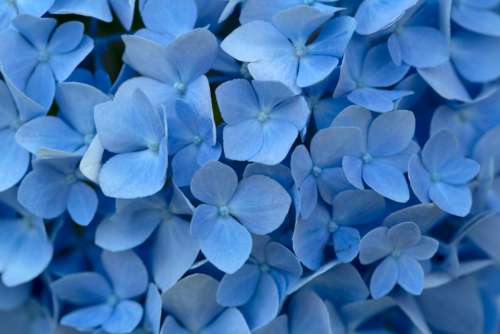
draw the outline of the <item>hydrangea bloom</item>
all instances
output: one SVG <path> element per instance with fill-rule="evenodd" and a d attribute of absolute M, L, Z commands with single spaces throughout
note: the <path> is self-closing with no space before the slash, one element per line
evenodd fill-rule
<path fill-rule="evenodd" d="M 384 211 L 385 207 L 384 199 L 371 190 L 347 190 L 337 195 L 333 201 L 331 214 L 324 205 L 319 204 L 307 219 L 301 219 L 296 222 L 293 238 L 293 247 L 296 254 L 304 265 L 314 270 L 319 268 L 323 264 L 326 253 L 326 248 L 331 245 L 334 249 L 336 257 L 340 262 L 351 262 L 357 255 L 361 237 L 359 231 L 352 226 L 360 225 L 372 222 L 379 218 Z"/>
<path fill-rule="evenodd" d="M 131 198 L 144 197 L 158 192 L 165 183 L 168 165 L 168 140 L 167 117 L 164 109 L 155 108 L 141 90 L 136 90 L 131 96 L 125 95 L 118 95 L 114 100 L 97 105 L 94 114 L 98 138 L 104 149 L 116 154 L 104 163 L 99 173 L 99 183 L 105 195 L 120 198 Z"/>
<path fill-rule="evenodd" d="M 353 33 L 355 26 L 355 22 L 352 18 L 345 16 L 334 19 L 325 24 L 330 19 L 332 14 L 321 12 L 303 5 L 280 12 L 274 16 L 271 23 L 259 20 L 250 22 L 234 30 L 221 44 L 222 49 L 238 60 L 249 63 L 248 70 L 253 77 L 258 80 L 266 80 L 281 81 L 296 91 L 301 87 L 310 86 L 326 78 L 335 68 L 338 64 L 342 54 Z M 313 32 L 325 23 L 317 38 L 308 44 Z"/>
<path fill-rule="evenodd" d="M 56 83 L 66 80 L 78 65 L 91 51 L 93 47 L 93 40 L 84 34 L 84 25 L 80 22 L 74 21 L 66 22 L 57 27 L 57 20 L 50 18 L 38 18 L 26 15 L 21 15 L 12 22 L 15 29 L 10 29 L 2 33 L 2 43 L 0 47 L 0 60 L 3 74 L 9 78 L 19 90 L 25 92 L 28 96 L 48 109 L 54 97 L 56 89 Z"/>
<path fill-rule="evenodd" d="M 351 187 L 342 170 L 342 158 L 348 155 L 356 154 L 356 146 L 353 147 L 352 142 L 356 143 L 361 135 L 357 128 L 333 128 L 323 129 L 317 132 L 311 141 L 309 153 L 305 146 L 297 146 L 293 152 L 291 158 L 291 170 L 299 195 L 300 205 L 298 209 L 303 218 L 308 218 L 316 207 L 318 202 L 318 192 L 325 202 L 331 204 L 336 193 Z"/>
<path fill-rule="evenodd" d="M 200 248 L 209 261 L 226 273 L 233 273 L 243 265 L 250 255 L 252 244 L 250 232 L 258 235 L 270 233 L 280 226 L 288 212 L 291 202 L 290 197 L 283 187 L 271 178 L 260 175 L 254 175 L 244 179 L 239 184 L 237 175 L 230 167 L 219 162 L 211 161 L 195 173 L 191 185 L 191 190 L 194 196 L 203 203 L 195 208 L 190 232 L 200 241 Z M 234 239 L 240 242 L 234 243 Z"/>
<path fill-rule="evenodd" d="M 78 171 L 78 158 L 60 158 L 62 159 L 37 160 L 33 162 L 33 170 L 27 174 L 19 186 L 18 197 L 19 202 L 31 212 L 40 217 L 45 218 L 54 218 L 60 215 L 67 210 L 74 221 L 82 225 L 88 225 L 94 216 L 97 209 L 98 201 L 97 195 L 92 187 L 86 183 L 86 178 Z"/>
<path fill-rule="evenodd" d="M 500 333 L 500 150 L 500 0 L 30 0 L 0 0 L 0 333 L 59 334 L 277 334 L 410 333 L 487 334 Z"/>
<path fill-rule="evenodd" d="M 217 302 L 223 306 L 232 307 L 239 307 L 250 328 L 258 328 L 268 323 L 277 316 L 288 287 L 291 282 L 298 279 L 302 273 L 302 267 L 292 252 L 282 245 L 272 241 L 267 237 L 258 237 L 253 239 L 252 253 L 249 261 L 233 274 L 226 274 L 222 279 L 217 290 Z"/>
<path fill-rule="evenodd" d="M 374 190 L 385 197 L 398 202 L 406 202 L 409 198 L 409 191 L 404 174 L 408 168 L 408 162 L 412 155 L 418 151 L 418 145 L 412 140 L 415 129 L 415 117 L 411 111 L 399 110 L 383 114 L 373 119 L 370 112 L 365 109 L 356 107 L 346 108 L 333 122 L 331 126 L 340 127 L 357 127 L 361 132 L 360 140 L 349 143 L 356 153 L 345 156 L 342 161 L 343 171 L 351 184 L 360 189 L 364 188 L 363 181 Z"/>
<path fill-rule="evenodd" d="M 476 161 L 464 158 L 458 142 L 455 136 L 448 131 L 442 130 L 431 137 L 422 150 L 421 156 L 414 156 L 411 160 L 409 166 L 409 177 L 413 191 L 420 201 L 425 203 L 432 201 L 443 210 L 454 215 L 463 216 L 467 215 L 471 209 L 472 203 L 472 199 L 471 192 L 468 186 L 468 182 L 478 174 L 480 166 Z"/>
<path fill-rule="evenodd" d="M 224 128 L 223 135 L 224 153 L 227 158 L 235 160 L 247 160 L 272 165 L 279 163 L 285 158 L 298 134 L 306 124 L 310 112 L 304 98 L 295 94 L 287 87 L 279 82 L 261 81 L 255 81 L 249 82 L 242 79 L 236 79 L 225 83 L 219 86 L 216 93 L 222 116 L 227 124 Z M 281 140 L 275 139 L 278 133 Z"/>
<path fill-rule="evenodd" d="M 432 257 L 437 251 L 438 243 L 435 239 L 421 235 L 419 227 L 414 222 L 404 222 L 390 228 L 384 227 L 375 228 L 364 236 L 360 243 L 360 260 L 362 264 L 369 264 L 381 260 L 371 277 L 370 286 L 371 295 L 375 298 L 380 298 L 389 293 L 394 287 L 397 284 L 409 293 L 418 294 L 422 292 L 424 285 L 424 272 L 422 267 L 418 261 L 426 260 Z"/>
<path fill-rule="evenodd" d="M 175 111 L 168 117 L 169 137 L 169 154 L 173 155 L 171 163 L 174 182 L 180 186 L 186 186 L 190 184 L 193 174 L 202 166 L 207 162 L 211 160 L 218 160 L 221 154 L 221 145 L 217 143 L 213 129 L 215 125 L 212 118 L 207 118 L 200 113 L 198 113 L 189 105 L 182 101 L 178 101 L 175 106 Z"/>
<path fill-rule="evenodd" d="M 142 199 L 121 201 L 117 203 L 117 212 L 100 224 L 96 231 L 96 244 L 105 249 L 112 251 L 120 251 L 130 249 L 143 243 L 156 231 L 152 252 L 152 271 L 153 277 L 158 286 L 163 290 L 170 288 L 191 266 L 197 257 L 199 250 L 198 244 L 189 232 L 189 218 L 192 214 L 193 208 L 190 202 L 175 185 L 169 188 L 165 193 Z"/>
<path fill-rule="evenodd" d="M 61 324 L 75 328 L 89 331 L 101 328 L 110 334 L 131 332 L 141 321 L 143 314 L 143 307 L 132 299 L 141 295 L 147 290 L 148 276 L 146 268 L 138 256 L 130 251 L 117 253 L 103 252 L 101 257 L 106 277 L 96 272 L 85 272 L 68 275 L 52 283 L 51 288 L 60 300 L 79 307 L 64 316 L 61 320 Z"/>

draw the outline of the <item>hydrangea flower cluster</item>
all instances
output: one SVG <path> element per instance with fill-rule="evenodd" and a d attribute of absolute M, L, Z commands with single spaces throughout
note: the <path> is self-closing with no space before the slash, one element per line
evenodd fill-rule
<path fill-rule="evenodd" d="M 0 333 L 41 334 L 293 334 L 398 333 L 497 334 L 500 327 L 500 0 L 0 0 Z"/>

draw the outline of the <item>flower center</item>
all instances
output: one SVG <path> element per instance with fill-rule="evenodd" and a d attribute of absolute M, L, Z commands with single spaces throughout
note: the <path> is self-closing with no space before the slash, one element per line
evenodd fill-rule
<path fill-rule="evenodd" d="M 259 266 L 260 270 L 263 272 L 267 272 L 271 269 L 270 268 L 266 263 L 261 263 Z"/>
<path fill-rule="evenodd" d="M 365 163 L 370 163 L 373 159 L 373 158 L 369 153 L 365 153 L 362 158 Z"/>
<path fill-rule="evenodd" d="M 183 94 L 186 92 L 186 85 L 182 82 L 178 81 L 174 83 L 173 87 L 176 89 L 178 93 L 182 95 Z"/>
<path fill-rule="evenodd" d="M 430 176 L 431 181 L 434 183 L 440 182 L 441 177 L 440 176 L 438 173 L 431 173 Z"/>
<path fill-rule="evenodd" d="M 314 177 L 318 177 L 320 176 L 322 172 L 322 168 L 321 168 L 318 166 L 314 166 L 312 169 L 312 173 Z"/>
<path fill-rule="evenodd" d="M 110 305 L 114 305 L 118 302 L 118 298 L 114 295 L 112 295 L 108 297 L 107 302 Z"/>
<path fill-rule="evenodd" d="M 295 55 L 299 58 L 304 56 L 307 52 L 307 46 L 303 44 L 296 44 L 295 47 Z"/>
<path fill-rule="evenodd" d="M 330 233 L 334 233 L 338 228 L 339 227 L 337 223 L 333 220 L 331 220 L 328 224 L 328 230 Z"/>
<path fill-rule="evenodd" d="M 193 137 L 193 142 L 195 145 L 199 145 L 202 144 L 203 141 L 201 137 L 197 135 Z"/>
<path fill-rule="evenodd" d="M 220 206 L 218 210 L 218 212 L 219 216 L 224 217 L 225 217 L 229 216 L 230 212 L 230 211 L 229 207 L 228 207 L 224 205 L 225 206 Z"/>
<path fill-rule="evenodd" d="M 42 62 L 47 62 L 50 58 L 50 54 L 47 48 L 43 48 L 39 50 L 38 58 L 39 62 L 44 63 Z"/>
<path fill-rule="evenodd" d="M 158 142 L 153 142 L 148 145 L 148 149 L 151 151 L 155 153 L 158 153 L 159 149 L 159 145 L 160 146 Z"/>
<path fill-rule="evenodd" d="M 257 118 L 259 122 L 263 122 L 267 121 L 270 117 L 270 111 L 268 110 L 262 110 L 257 114 Z"/>

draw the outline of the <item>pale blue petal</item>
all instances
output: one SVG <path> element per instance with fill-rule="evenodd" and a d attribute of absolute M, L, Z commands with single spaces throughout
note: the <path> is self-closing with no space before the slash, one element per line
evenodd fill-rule
<path fill-rule="evenodd" d="M 359 233 L 356 229 L 348 227 L 341 227 L 334 233 L 332 238 L 336 256 L 341 262 L 346 263 L 351 262 L 357 256 L 359 247 L 359 243 L 361 238 Z"/>
<path fill-rule="evenodd" d="M 363 1 L 356 13 L 355 18 L 358 24 L 356 32 L 363 35 L 367 35 L 372 34 L 380 30 L 385 28 L 400 18 L 406 10 L 414 6 L 419 1 L 415 0 L 409 0 L 399 1 L 396 3 L 389 2 L 381 0 L 369 0 L 367 1 Z"/>
<path fill-rule="evenodd" d="M 416 295 L 421 294 L 424 286 L 424 272 L 422 266 L 413 258 L 409 256 L 401 255 L 397 261 L 399 270 L 398 279 L 398 284 L 405 290 L 411 294 Z"/>
<path fill-rule="evenodd" d="M 92 272 L 84 272 L 80 273 L 67 275 L 57 280 L 51 284 L 51 291 L 60 299 L 75 305 L 83 305 L 98 304 L 106 302 L 112 291 L 107 281 L 99 274 Z"/>
<path fill-rule="evenodd" d="M 280 299 L 277 286 L 271 275 L 263 273 L 260 277 L 255 293 L 252 297 L 249 302 L 240 307 L 241 311 L 244 315 L 249 327 L 252 328 L 258 328 L 268 323 L 278 315 L 280 306 Z"/>
<path fill-rule="evenodd" d="M 440 182 L 432 185 L 429 190 L 429 196 L 432 201 L 444 211 L 457 216 L 464 217 L 470 212 L 472 204 L 472 198 L 470 189 L 466 186 L 458 186 L 450 185 Z"/>
<path fill-rule="evenodd" d="M 393 248 L 389 241 L 387 234 L 387 227 L 377 227 L 366 234 L 362 239 L 360 243 L 360 251 L 359 258 L 361 263 L 366 265 L 372 263 L 381 259 L 385 257 L 390 254 L 393 250 Z"/>
<path fill-rule="evenodd" d="M 421 237 L 421 233 L 418 225 L 412 222 L 403 222 L 389 228 L 387 234 L 388 238 L 391 243 L 393 247 L 399 250 L 409 247 L 415 246 L 420 241 Z"/>
<path fill-rule="evenodd" d="M 107 320 L 101 325 L 103 329 L 110 333 L 128 333 L 132 331 L 138 325 L 142 318 L 143 314 L 143 309 L 141 305 L 134 301 L 125 300 L 118 303 L 114 308 L 111 314 Z"/>
<path fill-rule="evenodd" d="M 88 225 L 92 220 L 97 210 L 98 202 L 97 194 L 95 192 L 90 186 L 82 182 L 77 182 L 73 184 L 68 194 L 67 208 L 70 215 L 75 222 L 81 225 Z"/>
<path fill-rule="evenodd" d="M 139 257 L 132 251 L 117 252 L 115 253 L 104 251 L 102 254 L 101 259 L 105 270 L 112 282 L 114 292 L 119 297 L 124 299 L 138 296 L 142 294 L 146 291 L 148 282 L 148 274 L 146 268 Z M 132 275 L 129 273 L 135 273 Z"/>
<path fill-rule="evenodd" d="M 201 201 L 213 205 L 226 205 L 232 198 L 238 184 L 238 177 L 232 168 L 217 161 L 210 161 L 194 174 L 191 185 L 191 191 L 196 198 Z"/>
<path fill-rule="evenodd" d="M 200 334 L 249 334 L 251 333 L 246 322 L 244 317 L 236 308 L 231 308 L 226 310 L 222 313 L 211 323 L 202 330 Z"/>
<path fill-rule="evenodd" d="M 388 164 L 375 160 L 371 162 L 363 165 L 363 179 L 366 183 L 369 186 L 374 190 L 385 197 L 398 202 L 403 203 L 409 201 L 409 191 L 406 179 L 401 171 Z"/>
<path fill-rule="evenodd" d="M 399 110 L 383 114 L 375 118 L 371 124 L 368 133 L 368 152 L 372 155 L 377 157 L 393 155 L 399 153 L 407 147 L 412 139 L 415 131 L 415 117 L 411 111 Z"/>
<path fill-rule="evenodd" d="M 355 187 L 359 189 L 364 189 L 363 181 L 362 176 L 363 178 L 363 162 L 360 158 L 356 157 L 349 156 L 345 156 L 342 160 L 342 166 L 343 170 L 348 181 Z"/>
<path fill-rule="evenodd" d="M 0 150 L 2 153 L 0 156 L 0 191 L 7 190 L 19 182 L 26 172 L 29 166 L 30 156 L 28 152 L 18 145 L 15 139 L 15 132 L 9 129 L 2 129 L 0 132 Z"/>
<path fill-rule="evenodd" d="M 392 257 L 388 257 L 380 263 L 375 270 L 372 275 L 370 282 L 370 290 L 371 294 L 374 299 L 378 299 L 388 294 L 395 286 L 398 280 L 399 272 L 398 266 L 398 262 Z"/>
<path fill-rule="evenodd" d="M 252 264 L 247 264 L 233 274 L 224 275 L 217 289 L 217 302 L 222 305 L 231 307 L 236 306 L 240 306 L 248 302 L 257 289 L 261 274 L 258 267 Z"/>
<path fill-rule="evenodd" d="M 101 325 L 112 315 L 113 309 L 109 304 L 100 304 L 102 305 L 90 306 L 85 308 L 81 308 L 67 314 L 61 318 L 60 323 L 63 325 L 75 328 L 85 329 L 90 330 Z"/>

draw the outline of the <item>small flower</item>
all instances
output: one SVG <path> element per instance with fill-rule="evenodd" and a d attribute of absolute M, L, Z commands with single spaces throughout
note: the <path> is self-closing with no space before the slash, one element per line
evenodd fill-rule
<path fill-rule="evenodd" d="M 167 124 L 165 112 L 154 108 L 151 103 L 141 90 L 136 90 L 131 96 L 118 94 L 113 101 L 106 102 L 96 106 L 94 115 L 98 138 L 105 149 L 115 154 L 103 164 L 98 177 L 99 183 L 104 194 L 111 197 L 120 198 L 133 198 L 149 196 L 161 190 L 165 183 L 168 165 Z"/>
<path fill-rule="evenodd" d="M 222 116 L 227 123 L 223 131 L 224 155 L 229 159 L 242 161 L 246 160 L 270 165 L 274 165 L 282 161 L 288 153 L 299 132 L 306 124 L 310 112 L 303 97 L 295 94 L 287 87 L 279 82 L 257 81 L 249 82 L 241 78 L 226 82 L 217 88 L 216 94 Z"/>
<path fill-rule="evenodd" d="M 201 250 L 209 261 L 221 270 L 227 273 L 233 273 L 243 266 L 249 257 L 252 246 L 252 240 L 249 231 L 258 235 L 270 233 L 281 225 L 288 212 L 291 202 L 290 196 L 280 184 L 268 177 L 260 175 L 253 175 L 243 179 L 238 185 L 238 177 L 232 168 L 217 161 L 210 161 L 195 173 L 191 185 L 191 190 L 195 198 L 203 202 L 195 210 L 191 224 L 191 232 L 199 241 Z"/>
<path fill-rule="evenodd" d="M 193 211 L 192 205 L 177 186 L 173 185 L 164 192 L 143 199 L 129 200 L 121 200 L 117 202 L 118 211 L 101 222 L 96 231 L 95 241 L 98 246 L 110 251 L 119 251 L 131 249 L 142 244 L 150 237 L 154 235 L 151 251 L 152 266 L 151 267 L 154 280 L 159 287 L 164 291 L 171 287 L 193 264 L 199 252 L 198 242 L 190 235 L 189 219 Z"/>
<path fill-rule="evenodd" d="M 419 147 L 412 139 L 415 131 L 415 117 L 411 111 L 403 110 L 398 110 L 382 114 L 374 119 L 368 110 L 357 107 L 348 107 L 333 120 L 332 127 L 358 127 L 361 132 L 361 140 L 351 150 L 359 149 L 356 154 L 346 155 L 341 162 L 346 177 L 352 185 L 359 189 L 364 189 L 363 181 L 374 190 L 385 197 L 398 202 L 405 202 L 409 200 L 409 190 L 404 174 L 408 168 L 408 162 L 411 156 L 418 151 Z"/>
<path fill-rule="evenodd" d="M 336 257 L 340 262 L 347 263 L 352 261 L 358 254 L 360 235 L 359 231 L 353 226 L 366 224 L 377 220 L 385 211 L 385 202 L 383 198 L 371 190 L 348 190 L 342 192 L 335 197 L 331 213 L 324 205 L 319 204 L 307 219 L 302 218 L 296 221 L 293 237 L 293 248 L 302 263 L 312 270 L 316 270 L 323 264 L 326 253 L 326 248 L 333 246 Z"/>
<path fill-rule="evenodd" d="M 229 307 L 238 307 L 247 320 L 249 328 L 258 328 L 268 323 L 276 317 L 286 294 L 289 282 L 296 280 L 302 275 L 302 268 L 295 256 L 289 249 L 265 236 L 258 236 L 253 239 L 253 245 L 252 254 L 246 264 L 233 274 L 226 274 L 222 279 L 217 290 L 217 302 L 221 305 Z M 260 307 L 265 303 L 268 307 L 264 308 Z"/>
<path fill-rule="evenodd" d="M 65 158 L 37 160 L 33 162 L 33 170 L 27 174 L 19 186 L 18 197 L 19 202 L 31 212 L 40 217 L 50 219 L 57 217 L 67 210 L 74 221 L 81 225 L 88 225 L 91 221 L 96 213 L 98 202 L 97 196 L 93 188 L 86 183 L 86 179 L 78 170 L 78 158 L 70 157 Z"/>
<path fill-rule="evenodd" d="M 473 160 L 464 158 L 463 154 L 457 139 L 452 133 L 446 130 L 442 130 L 432 136 L 427 142 L 422 150 L 421 155 L 416 155 L 411 158 L 409 165 L 409 177 L 412 188 L 415 194 L 421 202 L 426 203 L 432 201 L 444 211 L 457 216 L 465 216 L 470 212 L 472 205 L 472 196 L 468 184 L 478 173 L 480 168 L 479 164 Z"/>
<path fill-rule="evenodd" d="M 430 237 L 422 236 L 418 225 L 412 222 L 403 222 L 389 228 L 384 226 L 376 228 L 369 232 L 361 239 L 359 259 L 362 264 L 367 265 L 382 260 L 377 266 L 371 277 L 370 286 L 371 296 L 376 299 L 380 298 L 388 294 L 397 284 L 410 294 L 418 295 L 421 294 L 424 286 L 424 272 L 422 266 L 418 261 L 428 260 L 436 253 L 439 244 L 438 241 Z"/>
<path fill-rule="evenodd" d="M 352 17 L 344 16 L 330 20 L 332 13 L 325 13 L 307 6 L 299 6 L 280 12 L 273 16 L 272 23 L 258 20 L 249 22 L 234 30 L 221 44 L 222 49 L 238 60 L 249 63 L 248 68 L 252 76 L 257 80 L 281 81 L 298 93 L 299 88 L 311 86 L 326 78 L 337 66 L 346 46 L 354 31 L 356 23 Z M 317 38 L 308 43 L 313 32 L 319 28 L 325 24 Z"/>
<path fill-rule="evenodd" d="M 132 251 L 113 253 L 104 251 L 100 257 L 107 277 L 95 272 L 85 272 L 67 275 L 57 280 L 51 284 L 51 290 L 60 300 L 79 307 L 75 310 L 63 316 L 59 323 L 63 325 L 86 331 L 92 331 L 98 329 L 102 329 L 111 334 L 129 333 L 138 325 L 144 315 L 143 307 L 132 299 L 141 295 L 146 291 L 148 284 L 148 276 L 146 268 L 138 256 Z"/>
<path fill-rule="evenodd" d="M 84 26 L 81 22 L 73 21 L 66 22 L 56 27 L 57 21 L 51 18 L 38 18 L 26 15 L 21 15 L 14 20 L 13 24 L 16 30 L 12 29 L 4 31 L 0 48 L 0 60 L 3 66 L 2 73 L 11 80 L 18 89 L 23 91 L 28 96 L 48 110 L 54 98 L 56 89 L 56 83 L 66 80 L 78 65 L 91 51 L 93 47 L 93 40 L 84 34 Z"/>

